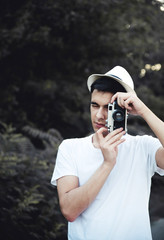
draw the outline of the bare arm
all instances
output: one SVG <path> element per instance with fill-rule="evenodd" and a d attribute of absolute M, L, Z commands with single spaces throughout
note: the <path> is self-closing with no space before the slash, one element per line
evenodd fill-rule
<path fill-rule="evenodd" d="M 163 147 L 159 148 L 156 153 L 156 160 L 158 167 L 164 169 L 164 122 L 159 119 L 151 110 L 147 108 L 147 111 L 145 108 L 145 111 L 143 115 L 144 120 L 147 122 L 150 127 L 161 143 Z"/>
<path fill-rule="evenodd" d="M 117 98 L 118 101 L 120 106 L 126 108 L 129 112 L 130 113 L 134 115 L 138 115 L 142 117 L 145 120 L 152 130 L 161 143 L 162 145 L 162 147 L 157 150 L 156 155 L 156 160 L 158 167 L 164 169 L 164 122 L 159 119 L 142 101 L 138 98 L 136 94 L 132 93 L 116 93 L 112 98 L 112 102 Z"/>
<path fill-rule="evenodd" d="M 72 222 L 73 221 L 86 209 L 95 198 L 99 192 L 112 169 L 106 165 L 102 164 L 88 181 L 88 182 L 80 187 L 79 186 L 78 182 L 78 178 L 74 176 L 66 176 L 59 179 L 57 183 L 59 199 L 60 203 L 61 210 L 63 214 L 67 220 Z M 96 180 L 99 179 L 99 181 Z"/>
<path fill-rule="evenodd" d="M 107 129 L 102 128 L 96 133 L 97 135 L 98 142 L 102 151 L 104 157 L 104 161 L 100 167 L 96 171 L 85 184 L 79 187 L 78 177 L 74 176 L 65 176 L 57 180 L 57 185 L 58 193 L 61 210 L 63 214 L 68 221 L 73 221 L 92 203 L 104 184 L 108 176 L 112 170 L 116 162 L 117 152 L 117 146 L 122 143 L 125 139 L 121 139 L 124 133 L 121 129 L 115 131 L 111 134 L 109 134 L 105 137 L 103 137 L 103 131 Z M 99 179 L 99 181 L 96 180 Z"/>

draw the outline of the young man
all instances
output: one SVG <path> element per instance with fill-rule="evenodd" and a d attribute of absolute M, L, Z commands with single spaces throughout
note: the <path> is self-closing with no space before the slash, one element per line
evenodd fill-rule
<path fill-rule="evenodd" d="M 151 233 L 148 207 L 151 183 L 151 178 L 157 171 L 160 175 L 164 175 L 164 123 L 156 116 L 152 112 L 137 96 L 134 90 L 133 82 L 130 76 L 126 70 L 119 66 L 117 66 L 105 74 L 93 74 L 88 79 L 88 87 L 91 92 L 91 119 L 94 133 L 88 137 L 65 140 L 60 144 L 55 167 L 51 182 L 57 186 L 61 210 L 63 214 L 68 221 L 68 240 L 152 240 Z M 149 136 L 131 136 L 124 132 L 122 128 L 113 131 L 109 133 L 105 125 L 107 117 L 108 107 L 109 102 L 113 103 L 116 99 L 121 108 L 126 108 L 129 114 L 139 115 L 144 119 L 153 131 L 157 138 Z"/>

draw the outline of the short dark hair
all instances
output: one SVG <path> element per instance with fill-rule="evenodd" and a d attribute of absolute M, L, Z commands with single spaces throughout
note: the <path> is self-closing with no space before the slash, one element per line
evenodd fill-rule
<path fill-rule="evenodd" d="M 114 93 L 121 92 L 126 92 L 125 88 L 119 83 L 115 80 L 111 78 L 106 77 L 102 77 L 100 78 L 99 78 L 94 82 L 93 83 L 91 86 L 91 94 L 96 88 L 96 90 L 106 92 L 110 92 L 116 94 Z"/>

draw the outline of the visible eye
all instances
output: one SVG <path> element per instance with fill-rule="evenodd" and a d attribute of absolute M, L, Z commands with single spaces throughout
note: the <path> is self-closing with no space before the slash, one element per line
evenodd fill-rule
<path fill-rule="evenodd" d="M 98 108 L 99 106 L 97 103 L 93 102 L 91 102 L 91 106 L 94 108 Z"/>
<path fill-rule="evenodd" d="M 91 104 L 91 105 L 93 108 L 97 108 L 99 106 L 96 104 Z"/>

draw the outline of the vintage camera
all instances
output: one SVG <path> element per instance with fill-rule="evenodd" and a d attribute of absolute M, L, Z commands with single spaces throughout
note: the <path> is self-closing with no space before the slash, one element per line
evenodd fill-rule
<path fill-rule="evenodd" d="M 108 105 L 108 117 L 106 121 L 106 125 L 108 129 L 109 132 L 111 132 L 116 129 L 122 127 L 127 133 L 127 110 L 122 108 L 118 105 L 117 101 L 115 101 L 111 104 L 110 102 Z"/>

